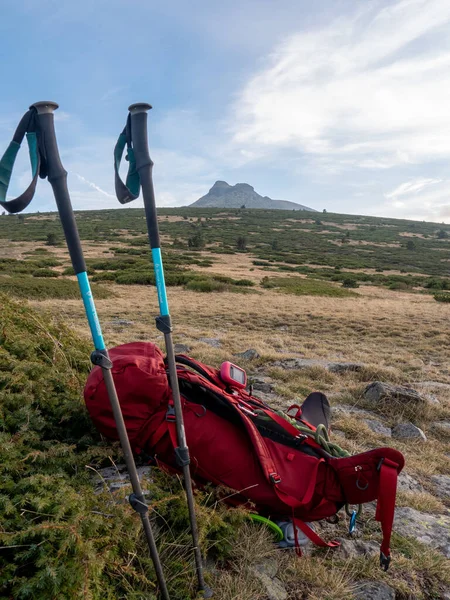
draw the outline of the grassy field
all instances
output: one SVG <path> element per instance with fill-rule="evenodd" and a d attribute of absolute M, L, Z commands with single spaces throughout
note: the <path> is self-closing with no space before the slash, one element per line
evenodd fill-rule
<path fill-rule="evenodd" d="M 351 453 L 386 444 L 405 452 L 407 473 L 423 485 L 423 492 L 399 492 L 398 504 L 431 514 L 448 514 L 448 501 L 436 495 L 432 479 L 435 474 L 450 474 L 450 437 L 435 424 L 450 419 L 450 348 L 448 341 L 450 304 L 435 301 L 434 294 L 449 290 L 450 228 L 445 225 L 354 216 L 277 211 L 227 211 L 183 208 L 160 210 L 160 224 L 175 342 L 186 344 L 192 356 L 216 366 L 225 359 L 241 363 L 252 377 L 264 375 L 273 381 L 275 404 L 283 409 L 315 389 L 327 393 L 333 406 L 346 405 L 368 410 L 362 390 L 376 380 L 420 388 L 424 382 L 436 382 L 426 389 L 438 399 L 416 411 L 398 404 L 379 407 L 376 417 L 389 427 L 408 419 L 424 430 L 428 442 L 387 439 L 369 429 L 358 413 L 336 412 L 333 423 L 338 443 Z M 216 565 L 209 575 L 220 600 L 267 600 L 267 595 L 253 569 L 263 559 L 271 561 L 291 600 L 348 600 L 361 579 L 383 581 L 396 590 L 396 600 L 439 600 L 450 583 L 450 565 L 442 554 L 395 532 L 393 566 L 386 575 L 378 569 L 376 556 L 347 558 L 344 553 L 316 550 L 300 560 L 273 549 L 266 532 L 239 521 L 231 532 L 227 515 L 214 516 L 204 507 L 205 537 L 214 549 L 216 522 L 222 543 L 232 540 L 220 559 L 211 552 Z M 153 324 L 158 308 L 148 250 L 143 212 L 139 208 L 76 214 L 107 345 L 148 339 L 162 345 L 164 340 Z M 56 215 L 0 216 L 3 251 L 0 263 L 0 291 L 29 300 L 28 306 L 42 319 L 59 320 L 86 340 L 88 331 Z M 104 565 L 112 557 L 98 541 L 103 525 L 95 522 L 87 535 L 85 557 L 98 556 L 87 577 L 91 595 L 40 595 L 44 598 L 142 598 L 152 588 L 143 575 L 145 566 L 130 558 L 128 574 L 125 565 L 131 547 L 125 537 L 108 572 Z M 319 366 L 288 370 L 274 363 L 295 357 L 365 364 L 359 372 L 333 373 Z M 89 342 L 77 342 L 68 362 L 76 369 L 70 394 L 75 404 L 87 371 Z M 89 462 L 97 467 L 110 451 L 93 440 L 91 454 L 65 460 L 64 474 Z M 369 508 L 360 527 L 360 539 L 367 542 L 381 539 Z M 193 583 L 187 575 L 173 579 L 181 599 L 190 597 Z M 72 443 L 59 424 L 60 412 L 53 414 L 55 436 L 67 445 Z M 338 526 L 324 528 L 325 537 L 346 536 L 345 517 Z M 252 361 L 236 360 L 232 355 L 254 347 L 261 357 Z M 120 506 L 127 529 L 137 538 L 139 527 Z M 82 477 L 84 504 L 91 507 L 87 478 Z M 165 482 L 156 494 L 180 494 Z M 33 478 L 44 468 L 40 457 L 33 466 Z M 22 595 L 9 589 L 6 598 L 29 598 L 24 590 Z M 130 588 L 141 584 L 142 595 L 131 596 Z M 120 573 L 122 584 L 114 593 L 113 580 Z M 174 555 L 165 553 L 165 561 L 173 570 Z M 36 443 L 28 452 L 50 452 Z M 77 586 L 86 585 L 86 577 L 77 572 Z M 105 581 L 112 596 L 100 595 Z M 125 536 L 125 525 L 114 531 L 114 535 Z M 73 528 L 77 518 L 76 510 L 70 517 Z M 163 514 L 170 522 L 170 505 Z M 58 340 L 58 326 L 50 334 Z M 216 339 L 216 348 L 204 340 Z M 21 350 L 7 346 L 11 354 Z M 77 413 L 72 404 L 69 413 Z"/>

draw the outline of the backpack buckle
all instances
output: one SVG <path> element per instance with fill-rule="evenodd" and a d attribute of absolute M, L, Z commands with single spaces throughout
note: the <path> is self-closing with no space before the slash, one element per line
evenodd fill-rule
<path fill-rule="evenodd" d="M 269 478 L 272 484 L 276 485 L 280 483 L 281 483 L 281 478 L 276 472 L 269 474 Z"/>
<path fill-rule="evenodd" d="M 177 421 L 176 420 L 175 410 L 174 407 L 169 405 L 168 409 L 166 413 L 166 421 L 173 422 Z"/>

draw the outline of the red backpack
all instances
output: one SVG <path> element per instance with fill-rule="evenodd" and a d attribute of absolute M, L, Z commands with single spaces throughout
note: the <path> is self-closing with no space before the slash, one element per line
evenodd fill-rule
<path fill-rule="evenodd" d="M 389 545 L 394 515 L 397 477 L 404 465 L 403 454 L 391 448 L 380 448 L 349 457 L 336 458 L 326 451 L 317 435 L 323 426 L 306 420 L 305 407 L 314 405 L 326 410 L 328 402 L 323 394 L 313 393 L 301 407 L 294 406 L 295 414 L 280 413 L 244 389 L 223 381 L 218 370 L 179 354 L 176 359 L 187 441 L 190 452 L 192 477 L 199 484 L 209 482 L 236 490 L 232 500 L 242 504 L 251 502 L 259 513 L 273 518 L 291 516 L 298 528 L 317 545 L 335 547 L 339 543 L 323 541 L 304 521 L 316 521 L 333 516 L 346 504 L 361 504 L 378 499 L 376 519 L 381 522 L 383 534 L 380 558 L 382 567 L 387 570 L 390 560 Z M 137 454 L 145 453 L 155 457 L 159 463 L 173 469 L 178 469 L 174 450 L 177 446 L 174 408 L 164 356 L 159 348 L 152 343 L 136 342 L 111 348 L 112 371 L 132 449 Z M 87 408 L 98 430 L 109 439 L 118 439 L 114 419 L 100 368 L 95 366 L 88 377 L 84 393 Z"/>

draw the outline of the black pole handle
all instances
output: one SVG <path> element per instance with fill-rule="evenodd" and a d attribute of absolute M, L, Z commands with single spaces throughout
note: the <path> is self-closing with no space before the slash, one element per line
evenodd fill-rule
<path fill-rule="evenodd" d="M 141 180 L 142 191 L 144 196 L 144 205 L 148 226 L 148 232 L 151 249 L 160 248 L 160 240 L 157 219 L 157 215 L 155 197 L 152 176 L 153 161 L 151 159 L 149 152 L 147 126 L 147 112 L 153 107 L 147 103 L 137 103 L 129 106 L 129 110 L 131 118 L 131 135 L 136 165 L 136 169 L 140 176 Z"/>
<path fill-rule="evenodd" d="M 36 110 L 38 117 L 39 126 L 37 131 L 39 147 L 47 165 L 47 177 L 53 188 L 56 202 L 75 274 L 86 272 L 86 267 L 67 185 L 67 173 L 62 164 L 57 144 L 54 123 L 54 112 L 58 107 L 57 103 L 50 101 L 42 101 L 31 105 L 30 109 Z"/>

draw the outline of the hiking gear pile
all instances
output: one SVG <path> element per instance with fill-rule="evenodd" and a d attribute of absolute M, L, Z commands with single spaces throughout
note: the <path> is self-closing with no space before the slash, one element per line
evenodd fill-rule
<path fill-rule="evenodd" d="M 301 406 L 290 407 L 289 415 L 276 410 L 241 387 L 222 381 L 219 370 L 184 355 L 176 355 L 177 370 L 187 441 L 190 449 L 192 478 L 200 485 L 210 483 L 236 491 L 228 500 L 234 504 L 248 505 L 262 515 L 281 521 L 292 519 L 294 536 L 300 531 L 318 546 L 334 548 L 340 543 L 324 541 L 307 523 L 332 517 L 345 505 L 356 505 L 378 500 L 376 518 L 381 524 L 383 536 L 379 562 L 386 571 L 390 561 L 390 542 L 395 506 L 397 478 L 404 465 L 403 454 L 391 448 L 380 448 L 352 456 L 333 456 L 333 446 L 324 434 L 329 428 L 329 405 L 325 396 L 317 392 L 310 395 Z M 132 448 L 135 453 L 153 456 L 157 464 L 170 470 L 181 470 L 176 454 L 177 442 L 174 409 L 166 362 L 160 349 L 152 343 L 136 342 L 111 348 L 110 355 L 113 365 L 112 371 Z M 95 367 L 89 375 L 84 394 L 87 407 L 95 425 L 102 434 L 111 439 L 118 439 L 114 421 L 100 369 Z"/>

